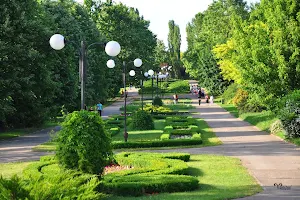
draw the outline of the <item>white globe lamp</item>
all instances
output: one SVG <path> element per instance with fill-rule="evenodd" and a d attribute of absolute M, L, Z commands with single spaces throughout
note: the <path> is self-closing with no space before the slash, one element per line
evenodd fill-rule
<path fill-rule="evenodd" d="M 56 50 L 60 50 L 64 48 L 65 44 L 64 36 L 60 34 L 55 34 L 52 36 L 51 37 L 49 41 L 51 47 Z"/>
<path fill-rule="evenodd" d="M 121 49 L 120 44 L 118 42 L 114 41 L 111 41 L 107 43 L 105 47 L 105 51 L 107 54 L 108 55 L 113 57 L 118 55 L 120 53 Z"/>

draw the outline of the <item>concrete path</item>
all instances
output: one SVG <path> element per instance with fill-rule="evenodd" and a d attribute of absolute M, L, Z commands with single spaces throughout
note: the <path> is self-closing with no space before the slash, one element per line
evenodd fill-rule
<path fill-rule="evenodd" d="M 256 195 L 240 199 L 243 200 L 300 200 L 300 148 L 292 144 L 287 143 L 276 137 L 265 132 L 260 131 L 258 128 L 233 116 L 215 103 L 214 105 L 206 104 L 202 98 L 201 106 L 198 106 L 198 99 L 193 99 L 193 104 L 197 107 L 194 111 L 200 113 L 197 117 L 203 118 L 213 130 L 223 143 L 223 145 L 212 147 L 181 149 L 175 150 L 177 152 L 187 152 L 193 154 L 217 154 L 241 158 L 242 163 L 263 187 L 264 191 Z M 281 183 L 285 186 L 291 186 L 291 190 L 281 190 L 274 187 L 274 183 Z M 159 150 L 157 152 L 174 152 L 174 150 Z"/>
<path fill-rule="evenodd" d="M 40 152 L 32 151 L 32 148 L 38 145 L 50 140 L 50 132 L 56 132 L 61 129 L 58 125 L 57 127 L 51 128 L 46 129 L 34 132 L 34 133 L 11 139 L 5 140 L 0 141 L 0 163 L 15 162 L 39 160 L 40 156 L 46 155 L 50 153 L 44 152 Z M 103 114 L 102 118 L 105 119 L 110 115 L 115 114 L 120 114 L 120 107 L 124 105 L 124 99 L 121 99 L 103 109 Z M 127 100 L 129 104 L 138 94 L 137 91 L 139 90 L 133 88 L 128 91 L 128 96 Z"/>

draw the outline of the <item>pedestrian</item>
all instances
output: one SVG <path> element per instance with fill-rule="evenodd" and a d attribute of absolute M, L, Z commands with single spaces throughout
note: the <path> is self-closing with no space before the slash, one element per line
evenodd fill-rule
<path fill-rule="evenodd" d="M 179 103 L 178 102 L 178 95 L 176 93 L 173 95 L 174 103 L 175 104 Z"/>
<path fill-rule="evenodd" d="M 209 96 L 207 95 L 205 96 L 206 102 L 207 103 L 209 103 Z"/>
<path fill-rule="evenodd" d="M 210 97 L 210 104 L 213 104 L 214 98 L 212 94 Z"/>
<path fill-rule="evenodd" d="M 198 95 L 198 103 L 200 107 L 201 101 L 201 92 L 199 90 Z"/>
<path fill-rule="evenodd" d="M 100 116 L 102 116 L 102 114 L 103 106 L 101 102 L 100 101 L 97 105 L 97 110 Z"/>

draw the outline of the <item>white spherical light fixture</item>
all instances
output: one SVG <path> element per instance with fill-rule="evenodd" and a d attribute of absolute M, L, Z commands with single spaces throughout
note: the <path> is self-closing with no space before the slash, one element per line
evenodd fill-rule
<path fill-rule="evenodd" d="M 146 77 L 148 77 L 149 74 L 147 73 L 149 72 L 145 72 L 144 75 Z"/>
<path fill-rule="evenodd" d="M 114 57 L 112 56 L 116 56 L 120 53 L 121 49 L 120 44 L 118 42 L 114 41 L 111 41 L 107 43 L 105 47 L 105 51 L 107 54 L 108 55 Z"/>
<path fill-rule="evenodd" d="M 65 44 L 64 36 L 60 34 L 55 34 L 52 36 L 51 37 L 49 41 L 51 47 L 56 50 L 62 50 L 60 49 L 64 48 Z"/>
<path fill-rule="evenodd" d="M 152 76 L 154 75 L 154 72 L 151 68 L 148 72 L 149 75 Z"/>
<path fill-rule="evenodd" d="M 114 68 L 115 67 L 115 63 L 114 60 L 111 59 L 107 61 L 107 67 L 110 68 Z"/>
<path fill-rule="evenodd" d="M 139 67 L 142 65 L 142 60 L 138 58 L 134 60 L 134 66 Z"/>
<path fill-rule="evenodd" d="M 132 69 L 129 73 L 130 76 L 135 76 L 135 71 L 133 70 Z"/>

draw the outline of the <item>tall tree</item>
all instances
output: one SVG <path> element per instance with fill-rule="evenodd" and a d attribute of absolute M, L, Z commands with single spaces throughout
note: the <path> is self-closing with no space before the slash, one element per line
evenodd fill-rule
<path fill-rule="evenodd" d="M 116 86 L 111 88 L 118 92 L 122 85 L 121 70 L 122 72 L 121 61 L 125 61 L 127 63 L 132 62 L 135 58 L 139 58 L 143 60 L 143 64 L 142 68 L 145 71 L 153 66 L 154 62 L 153 57 L 154 49 L 156 45 L 156 37 L 149 29 L 149 21 L 144 20 L 142 16 L 140 16 L 138 10 L 134 8 L 130 8 L 122 4 L 117 4 L 108 2 L 103 4 L 100 8 L 96 9 L 93 14 L 97 16 L 96 21 L 97 26 L 101 33 L 103 33 L 108 41 L 110 40 L 114 40 L 119 42 L 121 46 L 121 53 L 117 56 L 122 60 L 116 62 L 118 67 L 113 70 L 111 70 L 107 73 L 113 74 L 114 78 L 110 81 Z M 135 68 L 132 63 L 127 65 L 128 71 Z"/>
<path fill-rule="evenodd" d="M 217 0 L 212 3 L 207 10 L 196 15 L 194 20 L 187 27 L 188 45 L 188 49 L 184 56 L 184 64 L 190 74 L 196 78 L 198 78 L 201 86 L 205 87 L 214 94 L 220 94 L 227 87 L 228 83 L 221 75 L 218 63 L 212 51 L 212 50 L 216 45 L 224 43 L 231 37 L 233 30 L 234 23 L 233 22 L 233 16 L 238 15 L 243 18 L 247 17 L 246 3 L 242 0 Z"/>
<path fill-rule="evenodd" d="M 169 53 L 169 60 L 171 61 L 171 65 L 173 66 L 172 70 L 174 70 L 174 74 L 177 78 L 181 76 L 180 70 L 181 66 L 180 48 L 181 44 L 181 39 L 180 30 L 179 26 L 175 24 L 174 20 L 170 20 L 168 25 L 169 25 L 168 43 Z"/>

